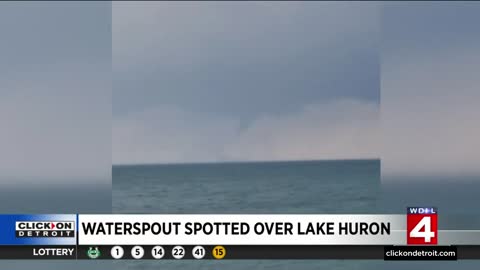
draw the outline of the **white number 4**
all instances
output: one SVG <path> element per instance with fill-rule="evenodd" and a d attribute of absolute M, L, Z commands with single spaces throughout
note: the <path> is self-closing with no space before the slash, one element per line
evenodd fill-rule
<path fill-rule="evenodd" d="M 431 239 L 435 237 L 435 232 L 431 231 L 431 217 L 423 217 L 418 224 L 414 227 L 410 233 L 410 237 L 415 238 L 424 238 L 424 241 L 427 243 L 431 242 Z"/>

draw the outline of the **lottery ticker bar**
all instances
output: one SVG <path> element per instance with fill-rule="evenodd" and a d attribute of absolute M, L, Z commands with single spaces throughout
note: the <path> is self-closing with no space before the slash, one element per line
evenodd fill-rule
<path fill-rule="evenodd" d="M 26 246 L 16 245 L 8 246 L 2 245 L 0 249 L 0 259 L 45 260 L 166 260 L 227 260 L 256 259 L 260 260 L 267 259 L 318 259 L 367 260 L 445 260 L 480 259 L 480 245 L 472 246 L 407 246 L 347 245 L 332 246 L 326 245 L 223 245 L 185 245 L 181 246 L 167 245 L 130 245 L 72 246 L 44 245 Z"/>

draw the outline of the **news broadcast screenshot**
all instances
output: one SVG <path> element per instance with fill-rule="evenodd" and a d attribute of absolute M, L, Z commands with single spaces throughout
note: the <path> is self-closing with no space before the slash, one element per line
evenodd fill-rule
<path fill-rule="evenodd" d="M 0 270 L 217 269 L 239 270 L 252 269 L 411 270 L 479 270 L 480 262 L 480 2 L 431 1 L 421 2 L 361 1 L 58 1 L 0 1 Z"/>

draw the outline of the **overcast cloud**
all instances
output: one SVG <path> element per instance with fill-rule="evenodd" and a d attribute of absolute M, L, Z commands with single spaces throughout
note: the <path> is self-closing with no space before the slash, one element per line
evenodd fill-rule
<path fill-rule="evenodd" d="M 382 87 L 381 114 L 384 143 L 382 150 L 382 175 L 387 176 L 436 176 L 449 177 L 458 181 L 465 176 L 478 176 L 480 172 L 480 127 L 479 123 L 480 109 L 480 78 L 478 74 L 480 67 L 480 30 L 478 26 L 480 22 L 480 6 L 476 3 L 452 3 L 387 4 L 383 11 L 382 29 Z"/>
<path fill-rule="evenodd" d="M 113 163 L 190 162 L 252 160 L 325 159 L 338 158 L 378 158 L 376 146 L 379 94 L 379 9 L 376 3 L 306 2 L 197 2 L 150 2 L 134 3 L 114 2 L 113 7 L 113 66 L 114 70 L 113 117 Z"/>
<path fill-rule="evenodd" d="M 52 183 L 65 187 L 83 185 L 90 187 L 110 187 L 111 135 L 111 3 L 91 2 L 87 3 L 71 2 L 67 3 L 53 2 L 0 2 L 0 124 L 0 183 L 3 190 L 7 187 L 45 187 Z"/>

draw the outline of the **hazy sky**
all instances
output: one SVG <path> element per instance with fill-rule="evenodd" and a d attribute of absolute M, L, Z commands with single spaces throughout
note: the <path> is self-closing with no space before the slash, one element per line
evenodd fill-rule
<path fill-rule="evenodd" d="M 0 9 L 0 147 L 0 183 L 3 188 L 7 186 L 42 186 L 53 181 L 64 185 L 83 184 L 91 185 L 91 181 L 95 181 L 95 186 L 110 185 L 111 137 L 111 4 L 104 2 L 79 3 L 75 2 L 0 2 Z"/>
<path fill-rule="evenodd" d="M 433 171 L 455 174 L 476 174 L 479 170 L 478 118 L 480 47 L 479 19 L 480 7 L 477 3 L 399 3 L 287 2 L 117 2 L 111 3 L 2 2 L 0 12 L 0 73 L 0 124 L 0 179 L 30 179 L 34 178 L 63 179 L 67 175 L 83 179 L 103 174 L 110 161 L 121 163 L 353 158 L 382 157 L 383 174 L 428 174 Z M 380 80 L 382 88 L 381 123 L 380 118 Z"/>
<path fill-rule="evenodd" d="M 377 127 L 379 99 L 379 6 L 373 3 L 311 2 L 204 2 L 200 3 L 184 2 L 113 2 L 113 106 L 112 157 L 114 163 L 173 162 L 351 158 L 367 158 L 378 157 Z"/>
<path fill-rule="evenodd" d="M 464 176 L 480 175 L 480 121 L 480 79 L 479 75 L 480 65 L 480 4 L 473 2 L 452 2 L 448 3 L 386 3 L 382 13 L 382 70 L 381 107 L 382 129 L 384 145 L 381 156 L 382 160 L 382 175 L 387 176 L 405 175 L 442 176 L 458 181 Z"/>

